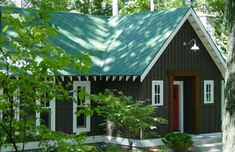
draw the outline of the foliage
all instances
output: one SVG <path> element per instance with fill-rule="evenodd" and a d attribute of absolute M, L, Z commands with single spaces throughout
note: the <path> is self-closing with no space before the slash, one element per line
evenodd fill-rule
<path fill-rule="evenodd" d="M 24 142 L 35 140 L 39 138 L 41 134 L 37 136 L 35 135 L 36 129 L 37 131 L 35 112 L 42 112 L 45 110 L 35 102 L 39 100 L 42 103 L 47 104 L 54 98 L 62 99 L 70 97 L 67 91 L 62 85 L 57 77 L 59 70 L 62 70 L 68 66 L 81 71 L 87 72 L 90 64 L 91 64 L 91 60 L 88 54 L 76 54 L 70 55 L 65 53 L 65 51 L 54 45 L 48 37 L 57 35 L 57 28 L 50 23 L 51 16 L 49 12 L 55 10 L 66 10 L 64 3 L 64 1 L 52 0 L 43 0 L 39 1 L 35 0 L 31 0 L 30 3 L 32 7 L 38 9 L 30 9 L 24 10 L 14 9 L 10 7 L 1 8 L 1 26 L 0 49 L 0 95 L 0 109 L 1 113 L 0 126 L 0 144 L 12 143 L 15 151 L 20 151 L 16 145 L 19 142 L 26 143 Z M 47 140 L 54 139 L 52 134 L 58 136 L 58 146 L 68 139 L 74 139 L 74 149 L 76 144 L 81 145 L 82 138 L 78 135 L 65 135 L 61 133 L 54 133 L 46 131 L 48 130 L 44 126 L 44 132 L 49 134 L 44 136 Z M 65 146 L 64 149 L 67 148 L 71 149 L 71 146 Z"/>
<path fill-rule="evenodd" d="M 195 2 L 194 8 L 197 10 L 202 11 L 206 14 L 208 14 L 215 17 L 207 17 L 211 20 L 209 24 L 211 24 L 215 31 L 214 35 L 212 35 L 215 40 L 225 54 L 228 47 L 228 35 L 227 24 L 225 18 L 225 1 L 223 0 L 209 0 L 207 1 L 203 0 L 199 0 Z"/>
<path fill-rule="evenodd" d="M 62 152 L 66 151 L 75 152 L 92 152 L 96 151 L 95 147 L 90 145 L 85 145 L 84 143 L 86 136 L 81 134 L 82 135 L 76 136 L 78 135 L 71 135 L 65 134 L 61 132 L 55 132 L 46 130 L 46 133 L 45 130 L 40 130 L 39 134 L 40 136 L 39 141 L 41 141 L 40 145 L 43 149 L 42 150 L 46 152 L 47 151 L 51 151 Z"/>
<path fill-rule="evenodd" d="M 104 150 L 103 152 L 127 152 L 127 150 L 122 148 L 121 146 L 117 145 L 107 145 Z"/>
<path fill-rule="evenodd" d="M 92 100 L 98 101 L 99 105 L 98 103 L 99 115 L 100 115 L 106 119 L 105 123 L 111 122 L 114 123 L 114 127 L 122 132 L 124 136 L 126 136 L 129 140 L 130 146 L 132 146 L 132 139 L 139 135 L 140 129 L 152 128 L 150 129 L 157 128 L 157 124 L 161 124 L 166 123 L 166 120 L 160 117 L 155 117 L 155 108 L 151 105 L 147 105 L 142 101 L 136 101 L 131 98 L 133 97 L 126 96 L 122 94 L 124 93 L 118 92 L 111 92 L 110 90 L 106 90 L 104 94 L 100 93 L 99 95 L 91 96 Z"/>
<path fill-rule="evenodd" d="M 150 1 L 148 0 L 133 0 L 135 1 L 131 1 L 123 2 L 120 9 L 120 14 L 125 14 L 141 12 L 146 12 L 150 10 Z M 154 3 L 155 3 L 154 8 L 155 6 L 155 10 L 160 10 L 172 8 L 177 7 L 182 7 L 186 6 L 186 4 L 184 0 L 167 0 L 169 1 L 161 0 L 155 0 Z"/>
<path fill-rule="evenodd" d="M 178 132 L 176 133 L 170 133 L 166 135 L 164 139 L 162 139 L 163 143 L 170 149 L 171 149 L 175 152 L 181 152 L 186 151 L 191 147 L 193 143 L 192 141 L 192 137 L 185 133 L 182 133 Z"/>
<path fill-rule="evenodd" d="M 78 11 L 79 12 L 86 14 L 95 15 L 109 16 L 112 15 L 112 0 L 68 0 L 69 9 Z"/>

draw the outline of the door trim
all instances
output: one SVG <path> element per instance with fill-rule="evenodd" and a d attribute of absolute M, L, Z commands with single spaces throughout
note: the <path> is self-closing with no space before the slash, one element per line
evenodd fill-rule
<path fill-rule="evenodd" d="M 179 106 L 180 104 L 179 109 L 180 113 L 179 114 L 179 126 L 180 132 L 184 132 L 184 97 L 183 99 L 184 92 L 183 81 L 174 81 L 173 84 L 175 85 L 179 85 Z"/>
<path fill-rule="evenodd" d="M 171 120 L 172 122 L 171 111 L 172 107 L 173 109 L 171 102 L 172 104 L 173 96 L 173 86 L 174 78 L 177 77 L 193 77 L 193 86 L 194 90 L 193 105 L 192 105 L 194 109 L 193 112 L 194 110 L 193 120 L 194 122 L 193 131 L 196 135 L 197 134 L 200 132 L 200 117 L 199 119 L 200 113 L 199 107 L 200 101 L 200 84 L 201 76 L 200 72 L 196 71 L 172 71 L 170 70 L 166 73 L 168 73 L 168 83 L 169 99 L 168 97 L 169 103 L 169 131 L 173 131 L 172 125 Z"/>

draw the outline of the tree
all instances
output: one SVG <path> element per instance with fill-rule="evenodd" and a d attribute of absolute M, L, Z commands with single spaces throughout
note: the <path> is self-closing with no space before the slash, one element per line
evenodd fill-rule
<path fill-rule="evenodd" d="M 235 96 L 235 2 L 232 0 L 227 0 L 226 10 L 227 14 L 228 26 L 231 33 L 227 58 L 227 70 L 225 80 L 225 108 L 223 116 L 223 123 L 222 127 L 223 133 L 223 151 L 225 152 L 229 152 L 234 151 L 235 147 Z"/>
<path fill-rule="evenodd" d="M 97 102 L 98 104 L 98 114 L 103 117 L 104 117 L 105 121 L 104 124 L 107 125 L 107 123 L 112 123 L 112 127 L 121 133 L 121 135 L 127 138 L 128 138 L 130 148 L 132 148 L 133 143 L 133 139 L 139 136 L 140 132 L 140 130 L 149 129 L 156 129 L 156 128 L 159 124 L 163 124 L 167 122 L 166 120 L 161 117 L 156 117 L 156 112 L 155 114 L 156 108 L 151 105 L 146 102 L 142 101 L 135 101 L 132 97 L 126 96 L 121 92 L 106 90 L 105 93 L 91 96 L 91 99 Z"/>
<path fill-rule="evenodd" d="M 132 0 L 134 1 L 129 1 L 121 3 L 120 12 L 120 14 L 125 14 L 141 12 L 146 12 L 150 11 L 150 0 Z M 186 5 L 185 0 L 167 0 L 169 1 L 161 0 L 155 0 L 154 3 L 155 3 L 154 7 L 156 11 L 160 10 L 172 8 L 177 7 L 185 7 Z"/>
<path fill-rule="evenodd" d="M 49 11 L 56 10 L 67 10 L 64 7 L 65 1 L 51 0 L 31 0 L 30 3 L 32 8 L 38 8 L 36 9 L 15 9 L 11 7 L 1 7 L 1 24 L 0 47 L 0 131 L 0 145 L 11 144 L 15 151 L 24 151 L 25 143 L 34 140 L 38 140 L 45 144 L 48 141 L 53 141 L 53 145 L 47 145 L 54 149 L 63 145 L 60 150 L 69 151 L 82 151 L 89 150 L 88 146 L 82 144 L 82 142 L 85 138 L 81 135 L 64 135 L 66 134 L 51 131 L 44 125 L 36 126 L 37 117 L 35 116 L 35 112 L 45 112 L 46 110 L 42 106 L 42 104 L 48 104 L 52 98 L 56 98 L 61 99 L 70 97 L 67 91 L 61 84 L 58 76 L 58 72 L 69 66 L 81 71 L 87 72 L 90 64 L 91 64 L 91 60 L 88 54 L 76 54 L 70 55 L 56 46 L 51 42 L 49 37 L 57 34 L 57 29 L 50 21 L 53 14 L 49 13 Z M 17 143 L 23 143 L 21 148 L 17 146 Z M 39 105 L 36 101 L 42 102 Z"/>

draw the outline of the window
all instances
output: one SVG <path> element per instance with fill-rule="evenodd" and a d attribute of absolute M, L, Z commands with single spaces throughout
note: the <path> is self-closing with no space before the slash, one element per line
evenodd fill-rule
<path fill-rule="evenodd" d="M 205 80 L 204 83 L 204 102 L 205 104 L 210 103 L 214 103 L 214 81 L 212 80 Z"/>
<path fill-rule="evenodd" d="M 90 116 L 86 116 L 85 114 L 82 114 L 78 116 L 77 116 L 76 112 L 77 113 L 81 107 L 81 106 L 85 106 L 90 104 L 90 100 L 87 98 L 83 98 L 85 99 L 80 98 L 80 93 L 85 92 L 89 94 L 90 94 L 90 82 L 88 81 L 74 81 L 73 84 L 73 97 L 75 101 L 74 103 L 73 101 L 73 132 L 76 133 L 85 132 L 89 132 L 90 130 Z"/>
<path fill-rule="evenodd" d="M 163 105 L 163 81 L 152 81 L 152 105 L 161 106 Z"/>
<path fill-rule="evenodd" d="M 49 98 L 49 93 L 47 94 L 46 94 L 42 97 L 41 98 L 36 100 L 36 104 L 41 106 L 42 110 L 42 112 L 37 112 L 36 115 L 36 126 L 45 125 L 47 129 L 54 131 L 55 131 L 55 122 L 56 118 L 55 113 L 56 113 L 55 108 L 56 107 L 55 98 L 53 97 Z M 52 83 L 54 83 L 55 82 L 49 81 L 47 82 Z"/>

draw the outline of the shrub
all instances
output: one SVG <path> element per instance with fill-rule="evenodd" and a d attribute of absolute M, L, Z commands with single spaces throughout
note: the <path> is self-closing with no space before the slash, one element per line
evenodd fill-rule
<path fill-rule="evenodd" d="M 191 147 L 193 143 L 192 141 L 192 137 L 185 133 L 175 132 L 177 133 L 170 133 L 166 135 L 164 139 L 162 139 L 163 142 L 166 146 L 167 147 L 172 150 L 174 151 L 172 152 L 182 152 L 186 151 Z"/>

